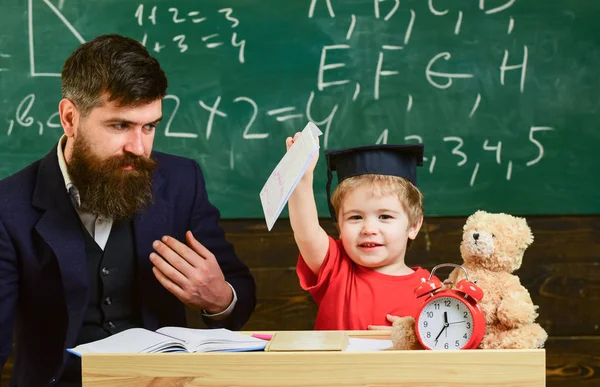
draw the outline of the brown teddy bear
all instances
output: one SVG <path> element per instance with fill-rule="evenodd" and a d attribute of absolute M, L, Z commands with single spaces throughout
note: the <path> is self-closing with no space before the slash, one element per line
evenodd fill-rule
<path fill-rule="evenodd" d="M 487 349 L 512 348 L 542 348 L 547 338 L 547 334 L 541 326 L 534 322 L 538 315 L 536 311 L 538 307 L 533 304 L 529 292 L 522 286 L 518 277 L 511 273 L 520 267 L 525 249 L 533 242 L 533 236 L 525 219 L 502 213 L 488 213 L 484 211 L 477 211 L 466 220 L 460 250 L 464 262 L 462 266 L 467 270 L 470 278 L 477 280 L 477 285 L 484 291 L 484 297 L 479 303 L 486 317 L 486 332 L 478 348 Z M 415 322 L 413 317 L 403 317 L 393 322 L 392 339 L 395 349 L 417 349 L 422 348 L 416 337 L 414 326 Z M 461 268 L 455 268 L 445 283 L 455 284 L 465 277 Z"/>

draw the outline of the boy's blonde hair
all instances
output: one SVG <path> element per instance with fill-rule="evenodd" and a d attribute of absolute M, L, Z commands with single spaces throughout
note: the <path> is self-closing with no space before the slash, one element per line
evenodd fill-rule
<path fill-rule="evenodd" d="M 395 176 L 375 174 L 366 174 L 362 175 L 354 176 L 345 179 L 336 187 L 332 194 L 331 201 L 333 207 L 337 218 L 339 219 L 339 211 L 344 197 L 350 192 L 361 186 L 366 185 L 372 187 L 375 194 L 382 195 L 396 195 L 407 214 L 410 226 L 416 224 L 423 215 L 423 194 L 409 180 Z"/>

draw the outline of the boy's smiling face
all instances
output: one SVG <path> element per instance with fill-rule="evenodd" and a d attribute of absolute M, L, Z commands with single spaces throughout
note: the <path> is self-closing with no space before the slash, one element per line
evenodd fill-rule
<path fill-rule="evenodd" d="M 420 228 L 422 222 L 410 226 L 408 216 L 397 195 L 383 193 L 369 185 L 361 185 L 346 194 L 342 201 L 338 217 L 341 239 L 345 250 L 353 261 L 359 265 L 386 274 L 396 275 L 407 274 L 407 268 L 404 261 L 408 239 L 415 239 Z"/>

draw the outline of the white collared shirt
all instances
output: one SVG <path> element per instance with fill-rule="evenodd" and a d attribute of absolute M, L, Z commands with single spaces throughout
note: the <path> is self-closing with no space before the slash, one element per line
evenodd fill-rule
<path fill-rule="evenodd" d="M 72 201 L 82 223 L 100 248 L 104 251 L 107 242 L 113 225 L 113 219 L 80 210 L 81 202 L 79 193 L 72 181 L 68 172 L 63 150 L 67 140 L 67 136 L 63 135 L 58 142 L 57 151 L 59 165 L 64 181 L 66 189 L 71 197 Z M 223 319 L 229 316 L 233 310 L 237 301 L 237 296 L 235 290 L 232 285 L 227 282 L 232 290 L 233 296 L 232 302 L 224 311 L 214 314 L 206 313 L 203 309 L 202 314 L 216 320 Z"/>

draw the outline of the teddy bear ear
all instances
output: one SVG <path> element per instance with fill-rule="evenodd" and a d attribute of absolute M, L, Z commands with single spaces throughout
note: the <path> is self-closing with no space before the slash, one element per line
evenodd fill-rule
<path fill-rule="evenodd" d="M 473 220 L 481 211 L 482 210 L 477 210 L 468 217 L 463 226 L 463 231 L 466 231 Z"/>
<path fill-rule="evenodd" d="M 468 217 L 467 221 L 471 220 L 476 217 L 481 215 L 485 212 L 481 210 L 478 210 L 472 214 Z"/>
<path fill-rule="evenodd" d="M 476 218 L 477 217 L 484 214 L 485 212 L 481 210 L 477 210 L 477 211 L 469 216 L 463 226 L 463 230 L 467 230 L 470 226 L 470 225 Z"/>
<path fill-rule="evenodd" d="M 531 245 L 533 243 L 534 239 L 533 232 L 532 234 L 531 229 L 528 228 L 526 242 L 527 246 Z"/>
<path fill-rule="evenodd" d="M 534 239 L 533 234 L 530 227 L 529 227 L 525 218 L 517 217 L 518 224 L 519 228 L 519 232 L 522 237 L 523 243 L 527 246 L 528 246 L 532 243 Z"/>

